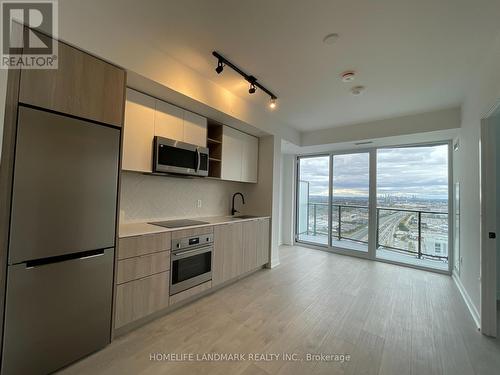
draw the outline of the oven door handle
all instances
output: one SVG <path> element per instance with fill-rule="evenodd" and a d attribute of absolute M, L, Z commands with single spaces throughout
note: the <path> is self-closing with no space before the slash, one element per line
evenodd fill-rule
<path fill-rule="evenodd" d="M 176 260 L 184 258 L 189 255 L 194 255 L 206 253 L 212 251 L 212 247 L 203 247 L 205 248 L 198 249 L 188 250 L 180 252 L 174 252 L 172 258 L 172 260 Z"/>

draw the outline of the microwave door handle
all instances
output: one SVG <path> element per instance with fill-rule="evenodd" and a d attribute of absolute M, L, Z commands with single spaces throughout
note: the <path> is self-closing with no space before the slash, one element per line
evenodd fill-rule
<path fill-rule="evenodd" d="M 196 172 L 198 172 L 200 168 L 201 161 L 201 157 L 200 153 L 199 148 L 196 148 L 197 159 L 197 163 Z"/>

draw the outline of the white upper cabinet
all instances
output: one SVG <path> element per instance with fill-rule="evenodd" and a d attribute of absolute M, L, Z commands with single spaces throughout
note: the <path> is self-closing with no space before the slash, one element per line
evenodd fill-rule
<path fill-rule="evenodd" d="M 153 146 L 153 136 L 158 136 L 197 145 L 201 147 L 207 147 L 207 119 L 201 116 L 128 88 L 125 112 L 123 147 L 122 169 L 126 170 L 144 172 L 152 172 Z M 218 151 L 215 160 L 210 162 L 221 168 L 220 178 L 226 180 L 256 183 L 258 166 L 258 138 L 227 126 L 222 126 L 222 149 L 220 162 Z"/>
<path fill-rule="evenodd" d="M 184 111 L 184 133 L 183 138 L 185 142 L 203 147 L 207 147 L 207 119 L 204 117 L 188 111 Z"/>
<path fill-rule="evenodd" d="M 243 133 L 242 158 L 242 173 L 241 180 L 245 182 L 257 183 L 258 163 L 258 138 Z"/>
<path fill-rule="evenodd" d="M 154 135 L 175 140 L 182 141 L 184 140 L 184 127 L 183 120 L 185 110 L 160 100 L 156 100 L 156 109 L 154 119 Z"/>
<path fill-rule="evenodd" d="M 155 126 L 155 99 L 151 97 L 127 88 L 127 94 L 125 110 L 123 145 L 122 169 L 127 170 L 146 172 L 152 172 L 153 141 Z"/>
<path fill-rule="evenodd" d="M 241 132 L 227 126 L 223 126 L 222 149 L 222 156 L 221 179 L 226 180 L 241 181 L 242 150 Z"/>
<path fill-rule="evenodd" d="M 196 145 L 206 148 L 207 126 L 207 119 L 204 117 L 178 107 L 160 100 L 156 100 L 155 125 L 155 135 Z"/>
<path fill-rule="evenodd" d="M 258 157 L 258 138 L 229 127 L 224 125 L 223 129 L 222 148 L 222 156 L 221 179 L 228 180 L 246 182 L 257 182 Z"/>

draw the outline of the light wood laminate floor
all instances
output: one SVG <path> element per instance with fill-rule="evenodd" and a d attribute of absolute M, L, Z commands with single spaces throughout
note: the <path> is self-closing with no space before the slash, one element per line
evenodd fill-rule
<path fill-rule="evenodd" d="M 271 270 L 262 270 L 238 282 L 190 304 L 116 340 L 106 348 L 64 370 L 63 374 L 267 374 L 454 374 L 500 374 L 500 346 L 497 340 L 487 338 L 478 333 L 463 301 L 451 278 L 443 275 L 299 247 L 282 247 L 280 254 L 281 265 Z M 342 353 L 351 355 L 350 362 L 266 361 L 185 362 L 150 361 L 150 353 L 173 353 L 288 353 L 303 356 L 307 353 Z"/>

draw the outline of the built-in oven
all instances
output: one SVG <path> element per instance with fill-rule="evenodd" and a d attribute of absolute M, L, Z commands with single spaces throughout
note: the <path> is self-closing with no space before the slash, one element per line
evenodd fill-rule
<path fill-rule="evenodd" d="M 190 288 L 203 283 L 212 279 L 212 262 L 213 240 L 213 235 L 212 233 L 172 240 L 171 265 L 170 296 Z"/>
<path fill-rule="evenodd" d="M 199 176 L 208 176 L 209 158 L 209 152 L 208 148 L 157 136 L 154 136 L 153 172 L 181 174 Z"/>

